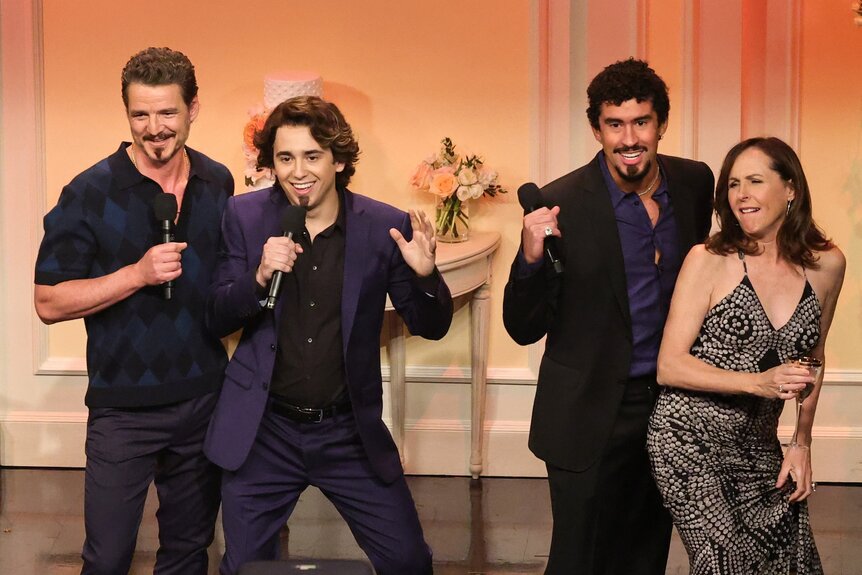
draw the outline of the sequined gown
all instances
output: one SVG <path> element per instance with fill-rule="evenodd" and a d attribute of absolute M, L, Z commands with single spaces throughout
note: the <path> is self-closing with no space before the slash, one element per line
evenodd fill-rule
<path fill-rule="evenodd" d="M 784 456 L 777 435 L 778 418 L 786 402 L 752 396 L 697 392 L 674 388 L 663 388 L 649 425 L 648 448 L 655 479 L 690 558 L 690 575 L 750 575 L 823 574 L 810 526 L 807 502 L 790 504 L 787 497 L 794 487 L 790 480 L 781 490 L 774 488 Z M 760 372 L 793 358 L 805 355 L 816 345 L 820 334 L 820 305 L 807 279 L 801 299 L 787 324 L 777 329 L 771 324 L 745 271 L 745 277 L 731 293 L 709 310 L 690 353 L 710 365 L 733 371 Z"/>

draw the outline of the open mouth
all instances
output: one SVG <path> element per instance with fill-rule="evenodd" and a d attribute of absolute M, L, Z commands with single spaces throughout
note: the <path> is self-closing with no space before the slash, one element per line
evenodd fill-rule
<path fill-rule="evenodd" d="M 739 210 L 741 214 L 746 214 L 755 213 L 761 210 L 760 209 L 760 208 L 753 207 L 750 207 L 746 208 L 742 208 Z"/>
<path fill-rule="evenodd" d="M 293 183 L 292 181 L 291 186 L 299 193 L 305 193 L 309 191 L 313 186 L 315 182 L 311 182 Z"/>
<path fill-rule="evenodd" d="M 144 140 L 158 144 L 162 143 L 174 137 L 176 135 L 171 132 L 164 132 L 153 136 L 148 136 L 144 137 Z"/>
<path fill-rule="evenodd" d="M 621 150 L 617 152 L 622 158 L 624 163 L 628 165 L 632 165 L 637 163 L 646 150 L 639 148 L 640 149 L 628 150 Z"/>

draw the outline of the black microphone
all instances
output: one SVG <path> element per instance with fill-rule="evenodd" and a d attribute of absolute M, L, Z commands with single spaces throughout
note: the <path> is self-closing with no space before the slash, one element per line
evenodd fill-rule
<path fill-rule="evenodd" d="M 281 223 L 283 231 L 283 235 L 289 239 L 296 235 L 301 234 L 305 227 L 306 209 L 302 207 L 290 205 L 286 208 L 282 214 Z M 275 270 L 272 276 L 267 298 L 265 304 L 265 309 L 274 309 L 281 289 L 281 284 L 284 273 L 280 270 Z"/>
<path fill-rule="evenodd" d="M 155 197 L 154 204 L 154 208 L 155 218 L 160 222 L 161 240 L 162 244 L 173 242 L 175 238 L 174 233 L 174 221 L 178 212 L 177 200 L 175 195 L 167 193 L 160 193 Z M 174 281 L 169 281 L 162 284 L 163 292 L 163 298 L 167 300 L 172 299 L 172 294 L 174 285 Z"/>
<path fill-rule="evenodd" d="M 519 203 L 523 207 L 525 215 L 539 208 L 543 207 L 539 188 L 535 183 L 529 182 L 520 186 L 517 192 Z M 563 273 L 563 264 L 558 255 L 555 236 L 547 236 L 544 241 L 544 257 L 546 265 L 552 269 L 557 276 Z"/>

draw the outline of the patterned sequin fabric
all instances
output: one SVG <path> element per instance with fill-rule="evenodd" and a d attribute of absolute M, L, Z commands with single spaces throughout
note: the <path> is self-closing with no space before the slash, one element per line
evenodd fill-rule
<path fill-rule="evenodd" d="M 781 490 L 774 487 L 784 455 L 777 436 L 778 419 L 786 402 L 751 396 L 696 392 L 673 388 L 663 388 L 650 422 L 648 446 L 655 479 L 687 551 L 692 575 L 811 575 L 823 573 L 811 530 L 806 502 L 790 504 L 787 497 L 793 489 L 791 481 Z M 820 305 L 808 281 L 793 316 L 777 330 L 770 322 L 747 275 L 736 288 L 708 312 L 690 353 L 708 364 L 732 371 L 759 372 L 809 352 L 819 340 Z"/>

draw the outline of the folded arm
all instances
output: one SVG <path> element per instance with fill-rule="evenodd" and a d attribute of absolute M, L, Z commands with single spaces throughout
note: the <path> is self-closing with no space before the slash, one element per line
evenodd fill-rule
<path fill-rule="evenodd" d="M 691 250 L 686 258 L 677 281 L 658 359 L 658 382 L 662 385 L 698 391 L 732 394 L 750 394 L 766 398 L 789 400 L 811 380 L 806 369 L 783 364 L 761 373 L 738 372 L 715 367 L 691 355 L 690 350 L 699 332 L 713 300 L 713 292 L 724 270 L 724 257 L 708 253 L 703 245 L 697 245 Z"/>

